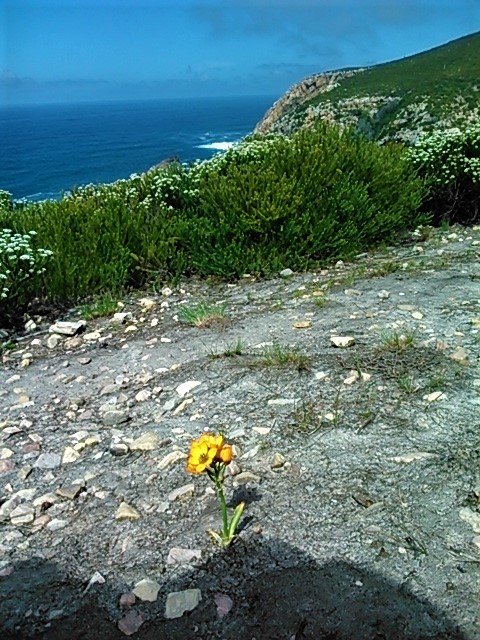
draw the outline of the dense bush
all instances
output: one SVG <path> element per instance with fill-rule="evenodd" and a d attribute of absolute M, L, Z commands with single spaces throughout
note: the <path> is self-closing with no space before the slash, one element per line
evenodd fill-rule
<path fill-rule="evenodd" d="M 52 251 L 32 246 L 36 234 L 33 230 L 26 234 L 14 233 L 11 229 L 5 228 L 0 230 L 0 326 L 8 321 L 11 313 L 28 303 L 41 276 L 46 270 L 46 266 L 52 255 Z M 9 204 L 2 191 L 0 196 Z"/>
<path fill-rule="evenodd" d="M 469 224 L 479 222 L 480 196 L 480 124 L 462 130 L 454 129 L 439 131 L 420 140 L 409 152 L 414 165 L 430 184 L 430 193 L 424 204 L 425 208 L 432 212 L 437 222 L 444 220 Z"/>
<path fill-rule="evenodd" d="M 21 234 L 35 231 L 37 245 L 52 251 L 54 255 L 42 277 L 42 283 L 31 281 L 30 298 L 39 292 L 53 302 L 72 301 L 108 292 L 116 294 L 127 287 L 140 286 L 157 275 L 166 276 L 194 273 L 232 277 L 245 272 L 270 273 L 285 267 L 301 269 L 360 252 L 379 242 L 390 242 L 396 234 L 423 221 L 418 211 L 424 192 L 423 183 L 416 175 L 401 148 L 377 146 L 350 132 L 320 124 L 316 129 L 298 132 L 293 138 L 252 139 L 211 160 L 188 166 L 172 164 L 109 185 L 91 186 L 75 190 L 58 201 L 13 204 L 6 200 L 0 202 L 0 225 Z"/>
<path fill-rule="evenodd" d="M 421 221 L 417 211 L 424 193 L 423 184 L 414 175 L 400 147 L 389 146 L 381 148 L 352 132 L 322 124 L 311 130 L 302 130 L 293 137 L 251 142 L 213 160 L 192 172 L 197 172 L 196 188 L 199 192 L 194 205 L 188 212 L 188 237 L 183 238 L 191 269 L 202 274 L 212 273 L 223 276 L 233 276 L 248 271 L 267 273 L 286 267 L 301 269 L 326 261 L 351 256 L 379 242 L 390 242 L 399 231 L 416 225 Z"/>

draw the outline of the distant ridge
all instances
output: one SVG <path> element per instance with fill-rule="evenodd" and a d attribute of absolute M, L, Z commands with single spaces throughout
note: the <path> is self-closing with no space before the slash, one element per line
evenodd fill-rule
<path fill-rule="evenodd" d="M 318 119 L 357 127 L 369 137 L 378 141 L 399 140 L 409 143 L 413 142 L 424 132 L 433 129 L 464 125 L 480 121 L 480 31 L 423 52 L 395 61 L 364 68 L 338 70 L 317 74 L 303 80 L 294 86 L 274 104 L 257 126 L 255 132 L 260 134 L 277 133 L 289 134 L 302 127 L 310 126 Z"/>

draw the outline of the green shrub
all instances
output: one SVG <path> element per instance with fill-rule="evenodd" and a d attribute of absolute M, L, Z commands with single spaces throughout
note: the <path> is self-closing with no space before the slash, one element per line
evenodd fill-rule
<path fill-rule="evenodd" d="M 38 285 L 39 279 L 46 270 L 46 265 L 52 257 L 52 252 L 48 250 L 34 246 L 35 230 L 25 234 L 14 233 L 11 229 L 5 228 L 0 230 L 0 326 L 6 324 L 8 319 L 19 312 L 35 294 Z"/>
<path fill-rule="evenodd" d="M 194 206 L 189 209 L 183 239 L 186 253 L 191 257 L 190 270 L 200 273 L 231 277 L 247 271 L 270 273 L 285 267 L 303 269 L 325 261 L 352 256 L 381 241 L 391 241 L 399 231 L 416 226 L 422 219 L 417 212 L 424 193 L 423 183 L 414 175 L 401 148 L 392 146 L 381 148 L 352 132 L 320 124 L 314 130 L 302 130 L 293 137 L 248 143 L 201 167 L 196 182 L 198 193 Z"/>
<path fill-rule="evenodd" d="M 409 152 L 414 166 L 428 181 L 430 186 L 430 193 L 424 204 L 425 208 L 433 213 L 436 222 L 446 221 L 470 224 L 479 222 L 480 194 L 480 124 L 461 130 L 457 128 L 434 133 L 421 139 Z"/>
<path fill-rule="evenodd" d="M 359 253 L 376 243 L 392 241 L 398 232 L 415 227 L 425 219 L 417 212 L 425 190 L 401 147 L 379 147 L 352 132 L 321 124 L 313 130 L 301 131 L 291 138 L 251 139 L 212 159 L 188 167 L 175 163 L 108 185 L 89 186 L 72 191 L 59 201 L 36 203 L 14 203 L 0 198 L 0 225 L 21 234 L 35 230 L 37 244 L 55 254 L 34 293 L 54 302 L 75 302 L 98 296 L 116 295 L 129 287 L 138 287 L 158 276 L 192 274 L 232 277 L 248 272 L 267 274 L 288 267 L 298 270 Z"/>

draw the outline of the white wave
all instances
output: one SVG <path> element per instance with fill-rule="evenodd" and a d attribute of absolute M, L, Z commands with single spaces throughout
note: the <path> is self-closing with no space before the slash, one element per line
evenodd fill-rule
<path fill-rule="evenodd" d="M 233 142 L 228 142 L 224 141 L 226 142 L 214 142 L 206 144 L 197 145 L 197 148 L 209 149 L 216 150 L 220 150 L 225 151 L 233 147 L 236 144 Z"/>

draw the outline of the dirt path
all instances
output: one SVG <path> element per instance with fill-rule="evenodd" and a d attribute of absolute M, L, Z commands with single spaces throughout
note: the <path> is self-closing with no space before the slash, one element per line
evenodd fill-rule
<path fill-rule="evenodd" d="M 56 347 L 47 348 L 48 327 L 41 327 L 4 356 L 0 377 L 0 609 L 5 638 L 122 638 L 129 629 L 139 638 L 264 639 L 373 638 L 480 638 L 478 598 L 480 550 L 480 364 L 480 228 L 445 231 L 325 271 L 256 282 L 248 277 L 228 286 L 188 281 L 175 290 L 126 301 L 124 325 L 107 318 L 89 322 L 81 337 L 60 338 Z M 246 499 L 247 505 L 241 536 L 227 553 L 212 548 L 204 529 L 219 526 L 217 508 L 206 479 L 186 475 L 183 455 L 191 439 L 205 429 L 223 430 L 238 452 L 227 486 L 231 505 Z M 164 618 L 168 593 L 199 588 L 202 598 L 191 612 L 172 620 Z M 181 322 L 182 311 L 201 301 L 219 308 L 224 318 L 202 329 Z M 156 600 L 121 607 L 119 599 L 145 577 L 158 583 Z M 354 337 L 352 347 L 334 347 L 331 336 Z M 115 519 L 121 503 L 131 508 L 128 519 Z M 215 602 L 231 604 L 231 610 L 220 619 Z M 172 560 L 171 548 L 195 550 L 193 561 L 185 551 Z M 96 571 L 98 580 L 84 592 Z"/>

